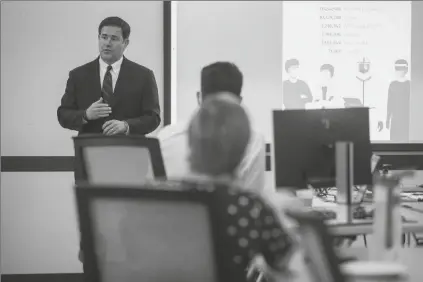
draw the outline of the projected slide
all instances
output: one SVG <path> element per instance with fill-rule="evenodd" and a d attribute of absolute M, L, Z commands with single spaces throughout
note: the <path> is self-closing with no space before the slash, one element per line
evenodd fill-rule
<path fill-rule="evenodd" d="M 302 108 L 306 109 L 315 108 L 348 107 L 365 106 L 371 108 L 370 133 L 373 141 L 409 142 L 410 96 L 411 13 L 411 1 L 283 1 L 283 39 L 282 54 L 284 71 L 283 76 L 283 108 L 287 109 Z"/>

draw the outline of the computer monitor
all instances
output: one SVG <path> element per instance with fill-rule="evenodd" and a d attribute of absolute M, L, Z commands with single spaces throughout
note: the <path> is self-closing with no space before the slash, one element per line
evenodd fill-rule
<path fill-rule="evenodd" d="M 423 170 L 423 143 L 409 143 L 403 144 L 381 143 L 372 143 L 372 149 L 373 153 L 381 158 L 378 165 L 378 169 L 382 169 L 385 167 L 391 170 L 407 170 L 405 169 Z"/>
<path fill-rule="evenodd" d="M 381 143 L 372 144 L 372 150 L 374 154 L 379 156 L 380 160 L 377 169 L 384 172 L 395 170 L 399 171 L 404 170 L 413 170 L 417 172 L 414 176 L 402 181 L 402 185 L 409 188 L 416 186 L 423 188 L 423 143 L 407 143 L 403 144 Z"/>
<path fill-rule="evenodd" d="M 353 185 L 368 185 L 372 183 L 371 164 L 371 148 L 369 132 L 369 108 L 359 108 L 326 109 L 306 110 L 274 110 L 273 115 L 274 137 L 274 155 L 276 187 L 279 189 L 283 187 L 291 187 L 299 189 L 305 189 L 310 185 L 315 188 L 334 187 L 336 180 L 335 147 L 337 142 L 353 142 Z"/>

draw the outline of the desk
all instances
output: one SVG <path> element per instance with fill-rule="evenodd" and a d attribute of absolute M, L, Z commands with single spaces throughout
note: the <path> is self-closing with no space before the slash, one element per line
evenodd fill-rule
<path fill-rule="evenodd" d="M 409 278 L 405 282 L 421 282 L 423 275 L 423 270 L 421 266 L 421 262 L 423 259 L 423 248 L 402 248 L 401 261 L 408 269 Z M 287 282 L 285 281 L 294 282 L 314 282 L 311 278 L 307 268 L 303 260 L 302 250 L 299 250 L 295 255 L 291 263 L 291 268 L 296 275 L 290 279 L 286 279 L 286 277 L 277 280 L 281 282 Z M 368 260 L 368 249 L 359 247 L 359 248 L 351 247 L 353 248 L 342 248 L 339 252 L 341 256 L 353 256 L 360 260 Z M 350 281 L 358 282 L 362 282 L 362 280 L 355 279 Z M 369 282 L 369 280 L 365 281 Z"/>
<path fill-rule="evenodd" d="M 423 258 L 423 248 L 402 248 L 401 259 L 401 263 L 405 265 L 408 269 L 408 273 L 409 275 L 408 279 L 403 281 L 412 282 L 421 282 L 423 275 L 423 270 L 421 266 L 421 262 Z M 360 260 L 368 260 L 368 250 L 364 248 L 346 248 L 341 251 L 341 255 L 352 256 L 356 257 Z M 358 279 L 353 281 L 359 281 Z"/>
<path fill-rule="evenodd" d="M 326 221 L 331 233 L 338 236 L 358 235 L 367 234 L 371 234 L 373 231 L 373 220 L 371 219 L 353 220 L 352 224 L 341 223 L 335 219 L 335 220 Z M 411 220 L 418 221 L 415 223 L 403 223 L 403 229 L 404 233 L 423 233 L 423 202 L 407 202 L 406 205 L 411 206 L 414 210 L 406 208 L 402 208 L 401 213 L 406 219 Z M 322 207 L 336 211 L 336 212 L 341 209 L 345 209 L 345 206 L 340 206 L 335 203 L 330 203 L 324 202 L 319 199 L 313 199 L 313 207 Z M 371 206 L 371 204 L 364 204 L 364 206 Z"/>
<path fill-rule="evenodd" d="M 403 187 L 401 188 L 401 192 L 423 192 L 423 188 L 418 186 L 409 186 L 407 187 Z"/>

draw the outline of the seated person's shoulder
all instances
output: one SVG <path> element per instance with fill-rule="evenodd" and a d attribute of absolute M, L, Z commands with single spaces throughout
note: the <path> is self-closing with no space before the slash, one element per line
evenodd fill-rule
<path fill-rule="evenodd" d="M 173 126 L 174 125 L 167 125 L 163 127 L 158 131 L 157 136 L 158 139 L 161 140 L 167 139 L 171 134 Z"/>
<path fill-rule="evenodd" d="M 155 179 L 153 180 L 145 181 L 143 185 L 145 186 L 149 189 L 159 190 L 180 191 L 184 189 L 184 184 L 183 180 L 179 179 Z"/>
<path fill-rule="evenodd" d="M 159 131 L 157 135 L 157 137 L 160 141 L 164 141 L 175 136 L 180 135 L 186 134 L 187 129 L 187 125 L 185 122 L 181 122 L 181 123 L 172 124 L 165 126 L 161 129 Z"/>
<path fill-rule="evenodd" d="M 188 177 L 180 180 L 180 185 L 186 190 L 193 190 L 198 191 L 213 192 L 220 195 L 227 196 L 236 196 L 255 197 L 253 192 L 247 191 L 237 184 L 232 182 L 219 179 L 212 179 L 190 178 Z"/>
<path fill-rule="evenodd" d="M 264 146 L 265 142 L 265 139 L 264 134 L 255 128 L 251 128 L 251 135 L 249 144 L 255 144 L 260 146 Z"/>
<path fill-rule="evenodd" d="M 223 194 L 227 195 L 234 203 L 240 206 L 244 207 L 248 209 L 257 208 L 260 210 L 264 208 L 266 209 L 271 207 L 269 206 L 265 198 L 258 192 L 243 189 L 242 187 L 235 185 L 231 186 L 226 189 L 221 189 L 218 191 L 225 191 Z"/>
<path fill-rule="evenodd" d="M 251 129 L 252 135 L 254 138 L 262 140 L 264 143 L 264 135 L 261 131 L 256 128 L 258 127 L 252 127 Z"/>

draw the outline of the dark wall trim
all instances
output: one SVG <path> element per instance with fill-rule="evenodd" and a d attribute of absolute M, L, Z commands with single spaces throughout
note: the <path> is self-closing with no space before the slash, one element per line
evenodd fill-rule
<path fill-rule="evenodd" d="M 1 172 L 74 172 L 74 156 L 5 156 L 1 156 Z M 266 171 L 270 171 L 271 167 L 271 161 L 270 154 L 266 152 Z"/>
<path fill-rule="evenodd" d="M 74 171 L 74 156 L 1 156 L 1 172 L 53 172 Z M 376 144 L 372 144 L 372 150 L 377 153 L 390 152 L 423 152 L 423 144 L 412 144 L 414 143 L 406 144 Z M 400 154 L 395 154 L 391 156 L 384 156 L 384 162 L 387 162 L 391 164 L 398 164 L 394 166 L 403 167 L 408 164 L 414 167 L 421 167 L 422 157 L 421 155 L 414 155 L 403 156 Z M 266 171 L 271 171 L 271 145 L 266 143 Z"/>
<path fill-rule="evenodd" d="M 4 172 L 55 172 L 74 171 L 74 156 L 1 156 L 1 171 Z"/>
<path fill-rule="evenodd" d="M 1 281 L 4 282 L 82 282 L 84 281 L 82 273 L 71 273 L 69 274 L 65 273 L 58 274 L 19 274 L 5 275 L 1 275 Z"/>
<path fill-rule="evenodd" d="M 267 143 L 265 148 L 267 149 L 265 149 L 266 155 L 265 153 L 266 157 L 265 170 L 267 171 L 271 171 L 271 145 L 268 143 Z"/>
<path fill-rule="evenodd" d="M 163 75 L 164 79 L 163 98 L 163 126 L 171 124 L 171 1 L 163 1 Z"/>

